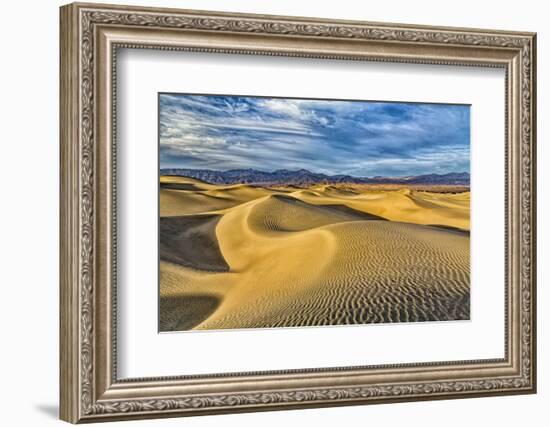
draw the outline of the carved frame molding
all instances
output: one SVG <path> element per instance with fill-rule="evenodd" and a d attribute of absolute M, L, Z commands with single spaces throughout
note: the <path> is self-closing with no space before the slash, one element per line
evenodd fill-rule
<path fill-rule="evenodd" d="M 61 8 L 61 419 L 73 422 L 305 407 L 474 396 L 507 393 L 533 393 L 536 384 L 535 295 L 535 34 L 327 20 L 84 4 L 72 4 Z M 116 127 L 116 50 L 122 47 L 255 54 L 439 64 L 505 67 L 507 72 L 507 205 L 507 257 L 508 261 L 506 357 L 501 360 L 431 363 L 425 364 L 255 373 L 198 377 L 116 380 L 116 287 L 104 285 L 103 277 L 116 278 L 116 263 L 112 251 L 116 246 L 113 171 L 116 167 L 116 155 L 111 151 Z M 249 385 L 271 375 L 274 379 L 273 387 L 259 390 Z M 212 388 L 198 393 L 185 387 L 201 383 Z M 342 386 L 333 378 L 350 374 L 350 384 Z M 351 382 L 352 375 L 364 375 L 364 381 Z M 193 38 L 183 43 L 173 41 L 182 36 Z M 275 47 L 267 48 L 261 42 L 264 38 Z M 172 41 L 163 43 L 164 34 Z"/>

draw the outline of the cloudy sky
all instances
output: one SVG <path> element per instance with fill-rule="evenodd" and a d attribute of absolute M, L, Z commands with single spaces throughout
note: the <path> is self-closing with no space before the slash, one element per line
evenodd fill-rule
<path fill-rule="evenodd" d="M 159 94 L 160 132 L 160 168 L 199 168 L 219 170 L 250 168 L 266 171 L 281 169 L 304 169 L 327 174 L 349 174 L 355 176 L 396 176 L 470 171 L 470 106 L 460 105 L 320 100 L 236 96 Z"/>

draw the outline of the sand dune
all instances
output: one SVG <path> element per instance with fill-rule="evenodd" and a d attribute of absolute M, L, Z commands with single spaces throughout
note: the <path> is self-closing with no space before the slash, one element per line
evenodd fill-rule
<path fill-rule="evenodd" d="M 244 185 L 218 186 L 205 183 L 195 179 L 182 177 L 166 177 L 162 176 L 160 180 L 160 217 L 184 215 L 207 212 L 212 212 L 232 207 L 251 200 L 273 193 L 271 190 Z"/>
<path fill-rule="evenodd" d="M 189 216 L 165 217 L 160 219 L 160 259 L 166 261 L 208 271 L 228 271 L 229 267 L 220 252 L 215 233 L 215 227 L 221 216 L 217 215 L 187 215 Z"/>
<path fill-rule="evenodd" d="M 307 189 L 265 189 L 245 185 L 231 186 L 213 186 L 189 178 L 171 178 L 163 183 L 181 185 L 177 188 L 161 187 L 160 330 L 175 330 L 277 327 L 468 319 L 469 312 L 469 193 L 439 194 L 406 190 L 390 191 L 357 191 L 329 186 L 317 186 Z M 215 201 L 200 203 L 198 196 L 215 197 Z"/>
<path fill-rule="evenodd" d="M 351 208 L 383 217 L 389 220 L 422 224 L 429 224 L 448 225 L 468 230 L 470 226 L 469 211 L 469 192 L 467 198 L 459 198 L 454 194 L 433 194 L 425 192 L 419 192 L 408 190 L 384 191 L 375 191 L 357 194 L 340 192 L 336 195 L 334 191 L 330 190 L 326 193 L 323 191 L 313 195 L 308 192 L 299 191 L 291 194 L 304 201 L 314 204 L 325 204 L 338 202 Z"/>

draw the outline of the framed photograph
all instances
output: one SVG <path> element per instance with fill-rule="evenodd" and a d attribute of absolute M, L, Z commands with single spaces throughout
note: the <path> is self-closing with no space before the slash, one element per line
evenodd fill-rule
<path fill-rule="evenodd" d="M 60 352 L 61 418 L 72 423 L 221 413 L 529 393 L 536 392 L 535 125 L 536 40 L 534 33 L 437 27 L 73 3 L 61 8 L 61 284 L 61 347 Z"/>

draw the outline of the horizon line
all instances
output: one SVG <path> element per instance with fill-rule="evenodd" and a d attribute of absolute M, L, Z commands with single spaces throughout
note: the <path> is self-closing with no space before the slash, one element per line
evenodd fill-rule
<path fill-rule="evenodd" d="M 356 175 L 349 173 L 328 174 L 323 172 L 315 172 L 305 168 L 289 169 L 284 168 L 271 170 L 271 171 L 253 168 L 237 168 L 222 170 L 206 168 L 173 167 L 159 167 L 159 172 L 163 170 L 170 169 L 176 170 L 179 169 L 185 170 L 206 171 L 218 172 L 223 173 L 235 171 L 254 171 L 264 173 L 273 173 L 281 171 L 297 172 L 301 171 L 305 171 L 310 173 L 324 175 L 328 177 L 343 176 L 349 176 L 355 178 L 376 178 L 380 177 L 387 178 L 397 178 L 414 177 L 430 175 L 434 175 L 443 176 L 451 174 L 466 174 L 470 175 L 470 172 L 466 171 L 460 171 L 441 173 L 434 172 L 430 173 L 413 174 L 405 175 L 373 175 L 369 176 L 365 175 Z"/>

